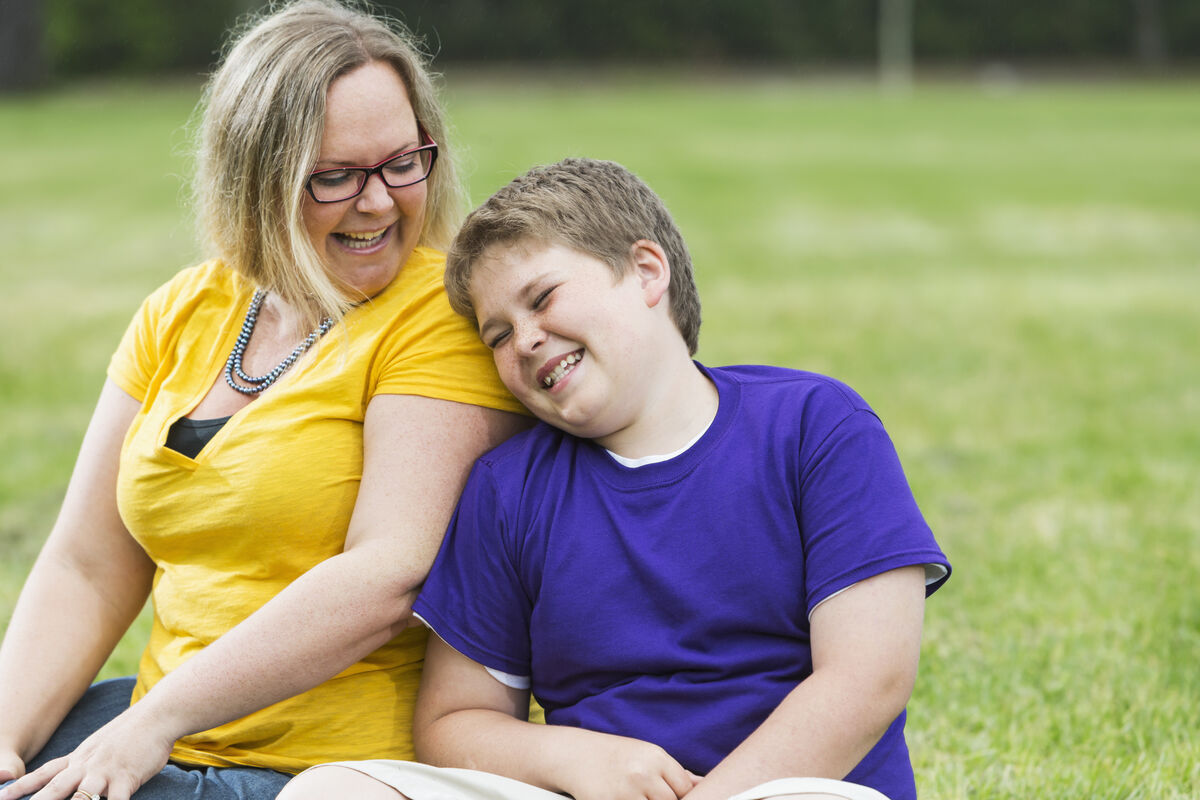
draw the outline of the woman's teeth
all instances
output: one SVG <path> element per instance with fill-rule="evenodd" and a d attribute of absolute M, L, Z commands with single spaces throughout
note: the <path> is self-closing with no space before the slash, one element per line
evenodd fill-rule
<path fill-rule="evenodd" d="M 364 232 L 360 233 L 354 232 L 338 233 L 334 234 L 344 245 L 352 249 L 364 249 L 378 244 L 389 229 L 385 228 L 378 231 L 372 232 Z"/>
<path fill-rule="evenodd" d="M 544 386 L 549 389 L 572 370 L 575 364 L 582 360 L 582 353 L 572 353 L 566 357 L 556 366 L 552 372 L 543 379 Z"/>

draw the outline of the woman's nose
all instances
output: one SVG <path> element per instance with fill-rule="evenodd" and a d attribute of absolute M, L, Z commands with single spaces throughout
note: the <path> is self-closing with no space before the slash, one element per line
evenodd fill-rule
<path fill-rule="evenodd" d="M 379 174 L 373 174 L 368 177 L 362 191 L 356 199 L 356 208 L 360 211 L 366 213 L 378 213 L 391 207 L 394 202 L 391 196 L 389 189 Z"/>

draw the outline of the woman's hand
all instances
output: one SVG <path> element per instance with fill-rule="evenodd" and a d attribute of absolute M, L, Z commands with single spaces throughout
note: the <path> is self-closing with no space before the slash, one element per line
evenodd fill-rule
<path fill-rule="evenodd" d="M 0 781 L 25 777 L 27 759 L 32 759 L 45 745 L 77 700 L 83 695 L 113 649 L 145 603 L 152 584 L 154 565 L 126 529 L 116 506 L 116 485 L 122 441 L 141 404 L 110 380 L 105 383 L 86 434 L 57 521 L 24 586 L 0 648 Z M 26 793 L 6 791 L 0 796 L 19 797 Z"/>
<path fill-rule="evenodd" d="M 570 769 L 572 773 L 563 786 L 575 800 L 679 800 L 695 786 L 699 778 L 684 768 L 659 746 L 632 738 L 606 735 L 598 735 L 585 751 L 580 751 Z"/>
<path fill-rule="evenodd" d="M 139 719 L 134 707 L 120 715 L 86 739 L 70 754 L 48 762 L 38 769 L 20 778 L 0 792 L 0 800 L 12 800 L 32 794 L 33 800 L 65 800 L 78 790 L 93 795 L 102 795 L 112 800 L 127 800 L 144 783 L 162 770 L 168 760 L 174 741 L 171 737 L 156 733 L 149 720 Z"/>
<path fill-rule="evenodd" d="M 15 751 L 7 748 L 0 748 L 0 783 L 16 779 L 22 777 L 25 772 L 25 763 Z"/>

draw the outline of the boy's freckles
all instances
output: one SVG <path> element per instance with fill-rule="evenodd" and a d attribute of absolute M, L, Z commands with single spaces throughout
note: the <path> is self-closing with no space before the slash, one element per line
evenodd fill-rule
<path fill-rule="evenodd" d="M 599 259 L 562 246 L 527 244 L 493 249 L 477 264 L 470 291 L 480 323 L 481 338 L 490 345 L 501 379 L 513 394 L 542 420 L 580 436 L 596 438 L 625 426 L 637 413 L 636 402 L 640 376 L 647 374 L 637 355 L 647 350 L 638 343 L 648 334 L 645 318 L 649 312 L 632 273 L 617 280 L 609 266 Z"/>

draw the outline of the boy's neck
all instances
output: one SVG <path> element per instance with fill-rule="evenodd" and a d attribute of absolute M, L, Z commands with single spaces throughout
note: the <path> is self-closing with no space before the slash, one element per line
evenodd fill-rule
<path fill-rule="evenodd" d="M 674 452 L 686 446 L 710 425 L 716 414 L 719 402 L 717 388 L 684 351 L 684 358 L 673 358 L 666 362 L 667 368 L 656 371 L 650 384 L 644 387 L 642 411 L 632 423 L 619 431 L 596 440 L 603 447 L 623 457 L 634 459 Z"/>

